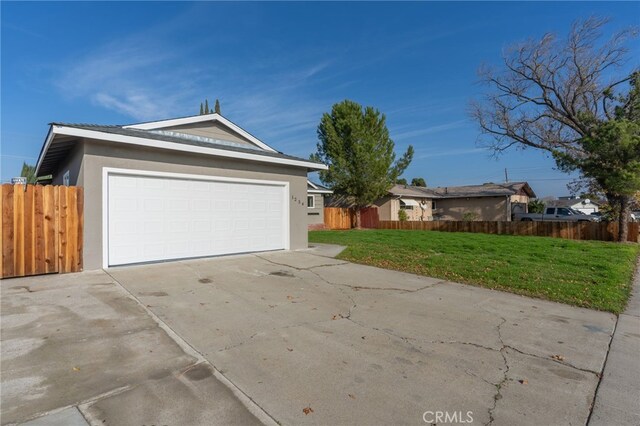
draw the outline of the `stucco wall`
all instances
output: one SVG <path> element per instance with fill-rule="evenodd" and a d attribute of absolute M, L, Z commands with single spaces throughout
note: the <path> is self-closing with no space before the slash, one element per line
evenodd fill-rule
<path fill-rule="evenodd" d="M 308 194 L 308 196 L 313 196 L 315 204 L 313 208 L 307 208 L 307 212 L 308 222 L 309 225 L 315 225 L 324 224 L 324 196 L 321 194 Z"/>
<path fill-rule="evenodd" d="M 522 203 L 527 204 L 529 201 L 529 197 L 526 195 L 512 195 L 510 198 L 512 203 Z"/>
<path fill-rule="evenodd" d="M 441 220 L 463 220 L 463 215 L 468 212 L 476 213 L 476 220 L 485 221 L 505 221 L 510 220 L 510 202 L 506 196 L 498 197 L 459 198 L 443 199 L 436 200 L 436 212 Z"/>
<path fill-rule="evenodd" d="M 378 207 L 379 219 L 384 221 L 389 220 L 399 220 L 398 212 L 400 209 L 401 204 L 397 197 L 384 197 L 375 203 Z M 412 221 L 428 221 L 433 219 L 432 217 L 431 200 L 426 198 L 423 199 L 419 198 L 412 198 L 420 204 L 423 208 L 414 206 L 413 209 L 406 209 L 407 215 L 407 220 Z M 423 200 L 425 203 L 421 204 Z"/>
<path fill-rule="evenodd" d="M 391 212 L 392 210 L 392 204 L 393 199 L 390 197 L 385 197 L 379 200 L 374 203 L 378 208 L 378 212 L 379 220 L 387 221 L 392 220 L 397 220 L 397 211 L 395 219 L 392 218 L 393 216 Z"/>
<path fill-rule="evenodd" d="M 165 150 L 120 146 L 99 141 L 85 144 L 83 167 L 83 185 L 85 189 L 84 218 L 84 270 L 97 269 L 102 268 L 102 228 L 103 224 L 102 187 L 102 175 L 104 167 L 190 174 L 213 176 L 271 180 L 289 182 L 290 198 L 290 249 L 307 248 L 307 208 L 306 204 L 307 172 L 305 168 L 269 164 L 176 152 Z"/>

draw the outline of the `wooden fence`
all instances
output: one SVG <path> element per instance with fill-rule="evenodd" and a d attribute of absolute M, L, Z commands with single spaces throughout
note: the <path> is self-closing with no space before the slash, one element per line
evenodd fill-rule
<path fill-rule="evenodd" d="M 28 185 L 6 185 L 1 185 L 0 210 L 2 214 L 0 230 L 1 247 L 0 278 L 15 277 L 40 274 L 73 272 L 82 271 L 83 235 L 83 189 L 79 187 Z"/>
<path fill-rule="evenodd" d="M 539 236 L 579 240 L 615 241 L 618 231 L 618 223 L 579 222 L 534 222 L 464 221 L 380 221 L 379 229 L 427 230 L 449 232 L 462 232 L 532 236 Z M 628 242 L 639 242 L 640 223 L 628 223 Z"/>
<path fill-rule="evenodd" d="M 352 229 L 355 225 L 355 209 L 343 208 L 329 207 L 324 209 L 324 222 L 325 228 L 337 230 Z M 362 208 L 360 212 L 361 227 L 366 228 L 378 228 L 379 224 L 378 210 L 377 207 Z"/>
<path fill-rule="evenodd" d="M 326 228 L 331 229 L 338 230 L 347 229 L 351 229 L 354 221 L 353 212 L 351 209 L 345 208 L 341 208 L 329 207 L 324 209 L 324 223 Z"/>

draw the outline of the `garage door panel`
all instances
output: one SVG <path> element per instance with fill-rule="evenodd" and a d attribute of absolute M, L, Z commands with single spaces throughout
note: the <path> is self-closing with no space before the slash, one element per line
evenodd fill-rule
<path fill-rule="evenodd" d="M 192 180 L 161 177 L 109 174 L 107 204 L 108 264 L 114 265 L 255 251 L 282 249 L 286 247 L 284 239 L 285 230 L 288 225 L 282 208 L 286 201 L 284 185 L 225 182 L 210 180 Z"/>

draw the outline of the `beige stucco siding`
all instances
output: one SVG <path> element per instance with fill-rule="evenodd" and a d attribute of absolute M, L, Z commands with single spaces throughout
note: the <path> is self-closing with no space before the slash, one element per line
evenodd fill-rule
<path fill-rule="evenodd" d="M 102 267 L 102 249 L 103 215 L 102 190 L 103 168 L 108 167 L 115 168 L 212 176 L 267 180 L 288 182 L 290 194 L 290 249 L 307 248 L 307 208 L 306 204 L 307 172 L 304 168 L 254 162 L 156 149 L 132 148 L 99 141 L 85 144 L 85 154 L 82 166 L 84 172 L 82 184 L 85 188 L 84 229 L 84 270 L 97 269 Z"/>
<path fill-rule="evenodd" d="M 388 196 L 379 200 L 375 203 L 378 207 L 378 211 L 379 219 L 384 221 L 391 220 L 399 220 L 399 215 L 398 213 L 401 207 L 401 203 L 397 197 L 388 197 Z M 431 200 L 426 198 L 411 198 L 419 203 L 423 207 L 418 207 L 414 206 L 413 209 L 406 209 L 407 216 L 407 220 L 412 221 L 427 221 L 432 220 Z"/>
<path fill-rule="evenodd" d="M 517 195 L 512 195 L 510 198 L 512 203 L 522 203 L 526 204 L 529 202 L 529 198 L 527 195 L 515 194 Z"/>
<path fill-rule="evenodd" d="M 378 208 L 378 212 L 379 220 L 387 221 L 392 220 L 392 216 L 391 211 L 393 198 L 389 197 L 383 197 L 374 203 Z M 395 219 L 397 221 L 397 214 Z"/>
<path fill-rule="evenodd" d="M 324 224 L 324 196 L 321 194 L 307 194 L 314 197 L 314 208 L 307 207 L 308 225 L 315 225 Z"/>
<path fill-rule="evenodd" d="M 460 198 L 440 199 L 436 200 L 436 212 L 441 220 L 462 220 L 465 213 L 470 212 L 476 214 L 476 220 L 487 221 L 505 221 L 510 220 L 510 203 L 507 196 L 501 196 L 497 197 Z"/>
<path fill-rule="evenodd" d="M 256 147 L 256 145 L 249 141 L 249 140 L 216 122 L 210 122 L 194 123 L 163 128 L 159 130 L 163 130 L 210 138 L 231 141 L 240 143 L 249 147 Z"/>

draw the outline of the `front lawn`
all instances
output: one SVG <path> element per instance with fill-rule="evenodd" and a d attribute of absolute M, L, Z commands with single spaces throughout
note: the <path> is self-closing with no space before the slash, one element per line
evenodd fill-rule
<path fill-rule="evenodd" d="M 352 230 L 348 231 L 309 231 L 309 242 L 338 244 L 348 247 L 338 257 L 353 262 L 418 274 L 495 289 L 616 313 L 622 312 L 629 296 L 632 276 L 640 248 L 640 244 L 621 244 L 593 241 L 577 241 L 540 237 L 527 237 L 488 234 L 393 230 Z"/>

